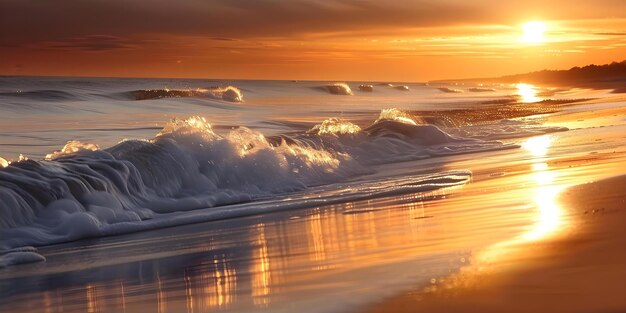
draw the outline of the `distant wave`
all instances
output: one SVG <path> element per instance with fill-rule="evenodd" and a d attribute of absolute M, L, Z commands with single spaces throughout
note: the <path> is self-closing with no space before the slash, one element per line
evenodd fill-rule
<path fill-rule="evenodd" d="M 457 89 L 456 89 L 445 87 L 441 87 L 436 89 L 446 93 L 461 93 L 464 91 Z"/>
<path fill-rule="evenodd" d="M 149 100 L 165 98 L 176 98 L 189 97 L 208 98 L 233 102 L 243 102 L 243 94 L 238 88 L 231 86 L 225 87 L 217 87 L 188 89 L 153 89 L 135 90 L 127 93 L 132 100 Z"/>
<path fill-rule="evenodd" d="M 345 83 L 331 83 L 333 84 L 328 84 L 323 86 L 313 87 L 313 89 L 315 89 L 327 92 L 334 95 L 352 95 L 353 93 L 350 87 Z"/>
<path fill-rule="evenodd" d="M 379 83 L 378 86 L 383 86 L 391 88 L 402 91 L 409 91 L 410 89 L 408 86 L 404 85 L 396 85 L 389 83 Z"/>
<path fill-rule="evenodd" d="M 333 83 L 327 85 L 315 87 L 312 88 L 314 89 L 327 92 L 336 95 L 354 95 L 349 85 L 345 83 Z M 405 85 L 380 84 L 379 84 L 377 85 L 382 86 L 386 86 L 397 90 L 404 91 L 410 91 L 409 87 Z M 365 92 L 371 92 L 375 90 L 373 85 L 362 84 L 358 86 L 358 90 Z"/>
<path fill-rule="evenodd" d="M 468 91 L 473 92 L 493 92 L 497 91 L 493 88 L 475 87 L 471 88 L 468 88 Z"/>
<path fill-rule="evenodd" d="M 63 91 L 57 90 L 31 90 L 33 91 L 28 91 L 6 92 L 0 93 L 0 97 L 12 97 L 26 99 L 31 99 L 41 101 L 47 101 L 51 102 L 60 101 L 75 100 L 79 100 L 79 97 L 71 93 Z"/>
<path fill-rule="evenodd" d="M 470 129 L 452 134 L 432 124 L 425 124 L 420 118 L 396 109 L 387 109 L 369 126 L 363 127 L 339 118 L 328 119 L 302 133 L 268 136 L 244 127 L 235 128 L 224 134 L 219 135 L 203 117 L 171 120 L 154 138 L 147 140 L 126 140 L 110 148 L 100 149 L 97 145 L 72 141 L 60 150 L 49 154 L 45 160 L 0 161 L 0 266 L 43 260 L 32 247 L 90 237 L 105 236 L 202 221 L 260 213 L 275 210 L 302 208 L 339 201 L 362 199 L 376 195 L 430 190 L 467 182 L 470 173 L 442 173 L 427 177 L 411 177 L 393 178 L 368 184 L 361 182 L 350 185 L 351 194 L 339 193 L 317 197 L 293 196 L 296 192 L 313 193 L 317 186 L 348 181 L 360 175 L 371 173 L 370 165 L 466 153 L 516 148 L 519 146 L 494 141 L 497 136 L 477 138 Z M 521 125 L 498 125 L 509 134 L 516 128 L 528 131 Z M 288 194 L 290 201 L 275 201 L 270 199 Z M 486 133 L 487 129 L 478 129 L 477 133 Z"/>
<path fill-rule="evenodd" d="M 359 87 L 358 87 L 360 91 L 371 92 L 375 91 L 374 90 L 374 87 L 372 85 L 368 85 L 362 84 L 363 85 L 359 85 Z"/>
<path fill-rule="evenodd" d="M 393 86 L 393 88 L 399 90 L 404 91 L 408 91 L 410 90 L 408 86 L 404 85 L 395 85 L 397 86 Z"/>

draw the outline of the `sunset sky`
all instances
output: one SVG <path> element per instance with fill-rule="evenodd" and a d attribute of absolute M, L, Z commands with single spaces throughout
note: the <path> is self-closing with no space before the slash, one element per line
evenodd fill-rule
<path fill-rule="evenodd" d="M 449 0 L 434 1 L 303 0 L 188 0 L 180 1 L 158 0 L 0 0 L 0 75 L 43 75 L 279 79 L 418 81 L 447 78 L 489 77 L 545 69 L 562 69 L 591 63 L 602 64 L 626 59 L 626 0 L 562 1 Z"/>

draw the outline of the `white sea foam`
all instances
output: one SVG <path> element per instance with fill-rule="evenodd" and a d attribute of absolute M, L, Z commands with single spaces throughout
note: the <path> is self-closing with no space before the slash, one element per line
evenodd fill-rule
<path fill-rule="evenodd" d="M 94 145 L 72 141 L 45 160 L 39 161 L 23 159 L 15 161 L 0 169 L 0 251 L 14 251 L 0 256 L 0 263 L 7 265 L 43 259 L 34 250 L 15 250 L 25 246 L 37 246 L 91 237 L 104 236 L 195 222 L 281 210 L 302 208 L 334 201 L 346 201 L 384 195 L 423 191 L 452 185 L 469 180 L 469 173 L 442 173 L 427 177 L 391 177 L 384 181 L 351 183 L 349 194 L 340 192 L 342 182 L 370 172 L 369 165 L 419 159 L 445 155 L 515 148 L 497 141 L 480 139 L 469 129 L 464 131 L 468 136 L 452 135 L 433 125 L 425 124 L 416 117 L 396 109 L 382 110 L 376 122 L 364 128 L 339 118 L 327 119 L 307 132 L 269 137 L 245 127 L 237 127 L 224 134 L 217 134 L 205 118 L 173 119 L 151 140 L 126 140 L 108 149 L 100 149 Z M 286 194 L 290 194 L 289 201 L 269 200 Z M 316 190 L 325 190 L 318 198 L 309 196 Z M 329 184 L 334 184 L 327 190 L 321 187 Z M 505 125 L 522 129 L 522 125 Z"/>
<path fill-rule="evenodd" d="M 388 120 L 398 121 L 399 122 L 408 124 L 417 125 L 418 124 L 413 117 L 406 113 L 398 109 L 394 108 L 388 109 L 383 109 L 374 124 L 381 121 Z"/>
<path fill-rule="evenodd" d="M 37 249 L 33 247 L 27 246 L 22 247 L 3 251 L 0 251 L 0 268 L 18 264 L 38 262 L 45 261 L 45 257 L 38 253 Z"/>
<path fill-rule="evenodd" d="M 67 144 L 60 150 L 54 151 L 53 153 L 46 155 L 45 160 L 51 160 L 57 158 L 64 155 L 74 154 L 79 152 L 82 150 L 90 151 L 94 151 L 99 150 L 99 146 L 95 144 L 89 144 L 91 143 L 85 144 L 80 142 L 76 140 L 72 140 L 67 142 Z"/>
<path fill-rule="evenodd" d="M 315 126 L 308 132 L 311 132 L 320 135 L 332 135 L 355 134 L 359 133 L 362 129 L 357 125 L 355 124 L 340 118 L 330 118 L 323 121 L 322 123 Z"/>

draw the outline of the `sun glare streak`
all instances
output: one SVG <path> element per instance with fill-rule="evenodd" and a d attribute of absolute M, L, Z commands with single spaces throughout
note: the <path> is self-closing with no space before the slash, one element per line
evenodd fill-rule
<path fill-rule="evenodd" d="M 531 241 L 543 238 L 555 231 L 562 225 L 562 210 L 556 199 L 559 194 L 564 188 L 563 186 L 555 186 L 549 185 L 538 188 L 534 198 L 535 203 L 537 204 L 538 212 L 537 220 L 532 229 L 523 235 L 523 239 Z M 536 173 L 537 183 L 541 184 L 545 182 L 551 182 L 553 179 L 553 175 L 548 172 L 543 172 L 543 174 Z"/>
<path fill-rule="evenodd" d="M 563 225 L 562 216 L 562 210 L 556 199 L 558 195 L 566 186 L 554 185 L 555 181 L 555 174 L 549 169 L 549 165 L 543 159 L 547 154 L 552 142 L 551 135 L 545 135 L 542 136 L 530 138 L 521 145 L 533 156 L 539 158 L 532 165 L 532 176 L 537 186 L 534 197 L 534 201 L 538 211 L 537 219 L 531 230 L 524 234 L 520 240 L 531 241 L 543 238 L 555 231 Z"/>
<path fill-rule="evenodd" d="M 534 137 L 530 138 L 521 145 L 533 155 L 533 156 L 538 157 L 544 156 L 546 155 L 551 144 L 551 135 L 544 135 L 542 136 Z"/>
<path fill-rule="evenodd" d="M 537 96 L 537 90 L 535 86 L 529 84 L 519 83 L 521 84 L 516 84 L 517 89 L 517 93 L 521 98 L 522 102 L 529 103 L 533 102 L 537 102 L 541 100 L 542 99 Z"/>
<path fill-rule="evenodd" d="M 545 42 L 544 34 L 547 29 L 546 24 L 542 22 L 538 21 L 531 21 L 522 25 L 523 34 L 522 39 L 523 43 L 534 44 L 539 44 Z"/>

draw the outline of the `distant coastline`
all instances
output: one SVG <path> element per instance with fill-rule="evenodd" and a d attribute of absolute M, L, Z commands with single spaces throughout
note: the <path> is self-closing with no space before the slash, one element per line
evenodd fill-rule
<path fill-rule="evenodd" d="M 592 64 L 582 67 L 574 67 L 568 70 L 544 70 L 522 74 L 510 75 L 494 78 L 454 79 L 438 80 L 433 82 L 440 83 L 481 83 L 485 84 L 500 83 L 527 83 L 541 85 L 565 87 L 577 87 L 597 89 L 613 89 L 613 93 L 626 93 L 626 60 L 619 62 L 613 62 L 609 64 L 597 65 Z"/>

